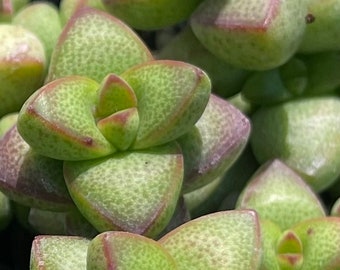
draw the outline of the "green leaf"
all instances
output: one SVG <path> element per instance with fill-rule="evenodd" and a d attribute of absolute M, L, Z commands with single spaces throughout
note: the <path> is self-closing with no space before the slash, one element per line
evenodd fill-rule
<path fill-rule="evenodd" d="M 13 126 L 0 141 L 0 190 L 4 192 L 10 199 L 19 203 L 30 207 L 34 207 L 47 210 L 64 211 L 75 206 L 70 197 L 64 181 L 63 172 L 63 165 L 62 161 L 49 158 L 38 154 L 22 139 L 17 130 L 16 126 Z"/>
<path fill-rule="evenodd" d="M 156 241 L 140 235 L 126 232 L 114 232 L 105 232 L 98 235 L 91 241 L 88 248 L 87 261 L 87 268 L 93 270 L 111 269 L 132 270 L 176 270 L 176 263 L 167 251 Z"/>
<path fill-rule="evenodd" d="M 239 270 L 250 270 L 259 269 L 261 258 L 261 241 L 259 221 L 255 212 L 248 210 L 241 211 L 234 210 L 230 211 L 224 211 L 206 215 L 188 222 L 175 229 L 162 237 L 159 241 L 176 261 L 178 270 L 191 268 L 197 270 L 214 270 L 218 269 Z"/>
<path fill-rule="evenodd" d="M 86 262 L 87 250 L 90 240 L 80 237 L 72 236 L 74 237 L 66 236 L 51 236 L 47 235 L 45 236 L 36 236 L 32 244 L 30 264 L 30 270 L 70 270 L 68 269 L 87 270 Z"/>
<path fill-rule="evenodd" d="M 298 224 L 291 229 L 298 236 L 302 243 L 303 251 L 303 264 L 300 270 L 309 270 L 340 269 L 340 248 L 339 244 L 340 240 L 340 217 L 325 217 L 314 219 L 306 220 Z"/>
<path fill-rule="evenodd" d="M 248 140 L 250 133 L 250 123 L 247 117 L 237 109 L 226 101 L 215 95 L 210 95 L 210 99 L 204 112 L 193 129 L 178 139 L 183 151 L 185 166 L 185 176 L 183 192 L 190 192 L 207 184 L 224 174 L 227 170 L 237 159 L 243 150 Z"/>
<path fill-rule="evenodd" d="M 322 204 L 318 197 L 296 172 L 279 160 L 272 160 L 261 166 L 251 178 L 239 197 L 237 203 L 236 209 L 255 209 L 261 218 L 268 219 L 279 225 L 282 230 L 288 229 L 293 225 L 305 219 L 320 217 L 324 217 L 326 214 Z"/>
<path fill-rule="evenodd" d="M 183 159 L 180 149 L 176 143 L 166 145 L 139 151 L 128 151 L 117 153 L 107 157 L 88 161 L 64 162 L 64 174 L 67 186 L 74 201 L 80 211 L 89 222 L 100 232 L 111 230 L 122 230 L 154 237 L 165 228 L 174 212 L 179 196 L 183 178 Z"/>
<path fill-rule="evenodd" d="M 255 70 L 264 70 L 277 67 L 287 61 L 297 50 L 304 33 L 305 27 L 305 17 L 307 10 L 305 3 L 301 1 L 289 0 L 284 1 L 262 0 L 207 0 L 200 5 L 191 16 L 191 25 L 194 33 L 201 42 L 209 51 L 230 64 L 246 69 Z"/>
<path fill-rule="evenodd" d="M 138 103 L 138 111 L 140 120 L 140 124 L 136 139 L 132 147 L 135 149 L 141 149 L 166 143 L 175 139 L 189 131 L 201 116 L 208 102 L 211 89 L 210 81 L 207 75 L 200 69 L 184 62 L 165 60 L 160 60 L 156 61 L 151 61 L 132 68 L 128 70 L 121 75 L 133 89 L 137 97 Z"/>
<path fill-rule="evenodd" d="M 18 130 L 22 136 L 34 150 L 41 154 L 52 158 L 64 160 L 80 160 L 101 157 L 112 153 L 116 150 L 105 138 L 97 127 L 93 113 L 93 109 L 97 99 L 99 85 L 94 81 L 85 77 L 75 76 L 70 76 L 59 79 L 47 84 L 34 93 L 26 102 L 19 113 L 18 122 Z"/>
<path fill-rule="evenodd" d="M 52 55 L 47 81 L 51 81 L 69 75 L 79 75 L 91 78 L 99 82 L 103 80 L 106 75 L 110 73 L 120 74 L 127 69 L 133 66 L 153 59 L 151 54 L 142 41 L 129 27 L 119 20 L 105 12 L 87 7 L 78 9 L 70 20 L 69 20 L 60 36 L 57 44 Z"/>
<path fill-rule="evenodd" d="M 252 115 L 252 134 L 250 138 L 250 142 L 255 156 L 258 161 L 262 163 L 274 158 L 280 159 L 289 166 L 300 174 L 303 178 L 314 190 L 319 191 L 324 190 L 332 184 L 340 174 L 340 118 L 337 116 L 340 109 L 340 101 L 338 97 L 334 96 L 323 96 L 325 97 L 305 98 L 297 99 L 274 106 L 261 108 Z"/>

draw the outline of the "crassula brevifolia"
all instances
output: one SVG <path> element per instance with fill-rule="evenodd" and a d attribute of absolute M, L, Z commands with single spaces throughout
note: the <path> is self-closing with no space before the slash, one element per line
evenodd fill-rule
<path fill-rule="evenodd" d="M 56 216 L 64 220 L 77 210 L 100 232 L 110 230 L 121 230 L 156 237 L 168 224 L 174 212 L 179 198 L 183 192 L 191 192 L 213 181 L 233 163 L 242 151 L 249 137 L 250 127 L 249 120 L 234 107 L 224 100 L 211 94 L 211 81 L 204 71 L 197 67 L 184 62 L 169 60 L 154 60 L 152 54 L 134 32 L 122 22 L 104 12 L 85 7 L 78 10 L 66 25 L 53 52 L 45 85 L 36 91 L 24 104 L 19 114 L 17 124 L 5 136 L 1 143 L 1 189 L 13 199 L 32 208 L 30 215 L 41 216 L 45 214 L 51 216 L 48 211 L 61 211 L 66 214 Z M 40 187 L 35 188 L 34 180 L 40 174 Z M 45 162 L 54 168 L 39 166 Z M 36 221 L 34 226 L 42 228 Z M 186 187 L 182 191 L 183 181 Z M 23 168 L 29 171 L 23 173 Z"/>

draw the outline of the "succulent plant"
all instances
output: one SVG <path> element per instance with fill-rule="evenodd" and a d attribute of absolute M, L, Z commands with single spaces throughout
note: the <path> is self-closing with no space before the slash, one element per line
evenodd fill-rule
<path fill-rule="evenodd" d="M 20 252 L 31 253 L 26 259 L 16 252 L 11 262 L 15 269 L 49 270 L 80 269 L 209 269 L 310 270 L 340 269 L 339 238 L 340 192 L 338 98 L 339 93 L 338 2 L 329 0 L 263 0 L 259 1 L 213 0 L 168 1 L 62 0 L 58 6 L 46 2 L 28 3 L 24 0 L 0 0 L 0 241 L 8 246 L 0 255 L 0 268 L 8 269 L 6 255 L 12 252 L 10 240 L 29 244 L 28 249 L 21 247 Z"/>
<path fill-rule="evenodd" d="M 0 77 L 1 81 L 0 92 L 1 105 L 0 110 L 0 117 L 1 117 L 10 112 L 17 112 L 26 99 L 38 88 L 43 84 L 43 82 L 46 66 L 46 62 L 45 51 L 42 42 L 31 32 L 21 27 L 8 24 L 0 24 L 0 39 L 2 42 L 0 49 Z"/>
<path fill-rule="evenodd" d="M 256 111 L 252 117 L 253 131 L 251 138 L 251 144 L 255 155 L 259 162 L 262 163 L 273 158 L 279 158 L 301 174 L 304 179 L 317 191 L 323 190 L 335 182 L 340 173 L 339 169 L 338 148 L 337 150 L 339 136 L 338 131 L 338 112 L 340 103 L 338 97 L 334 96 L 309 98 L 293 100 L 273 106 L 264 107 Z M 276 132 L 271 132 L 274 128 Z"/>
<path fill-rule="evenodd" d="M 234 65 L 245 69 L 258 70 L 263 70 L 273 68 L 281 65 L 289 59 L 297 50 L 303 37 L 305 29 L 305 17 L 307 13 L 307 6 L 303 3 L 290 0 L 282 1 L 277 1 L 263 0 L 259 1 L 213 0 L 205 0 L 191 16 L 191 26 L 196 36 L 207 49 L 220 58 Z"/>

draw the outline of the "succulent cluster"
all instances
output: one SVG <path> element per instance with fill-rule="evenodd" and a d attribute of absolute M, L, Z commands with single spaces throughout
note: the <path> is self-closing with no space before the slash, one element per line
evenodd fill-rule
<path fill-rule="evenodd" d="M 30 270 L 89 269 L 162 269 L 309 270 L 340 269 L 340 120 L 339 77 L 337 73 L 340 45 L 339 17 L 340 2 L 329 0 L 253 0 L 163 0 L 159 1 L 119 0 L 62 0 L 58 6 L 45 2 L 29 3 L 25 0 L 0 0 L 0 228 L 4 231 L 14 219 L 35 237 L 31 245 Z M 155 35 L 152 46 L 148 37 Z"/>

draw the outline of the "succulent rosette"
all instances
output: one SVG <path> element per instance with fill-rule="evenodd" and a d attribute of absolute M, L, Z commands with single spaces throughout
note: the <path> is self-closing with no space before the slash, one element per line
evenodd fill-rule
<path fill-rule="evenodd" d="M 231 166 L 246 145 L 250 132 L 250 122 L 240 111 L 223 99 L 211 94 L 211 83 L 207 74 L 201 69 L 185 62 L 172 60 L 155 60 L 149 50 L 133 31 L 121 21 L 104 12 L 87 7 L 77 9 L 64 28 L 53 51 L 45 84 L 30 96 L 20 110 L 16 124 L 6 132 L 0 143 L 1 154 L 0 161 L 0 188 L 13 200 L 29 207 L 29 222 L 38 232 L 49 233 L 44 220 L 53 220 L 59 227 L 50 225 L 51 232 L 90 236 L 97 231 L 125 231 L 154 238 L 164 230 L 174 214 L 182 194 L 202 187 L 212 182 Z"/>

